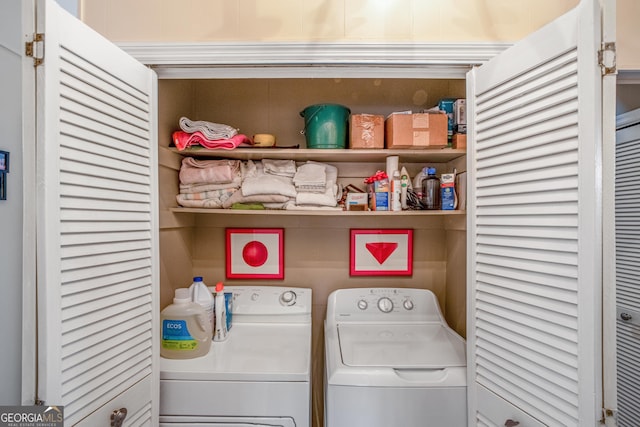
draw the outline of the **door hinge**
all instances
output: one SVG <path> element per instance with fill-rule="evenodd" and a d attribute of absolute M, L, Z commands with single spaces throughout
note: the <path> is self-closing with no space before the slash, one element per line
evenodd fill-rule
<path fill-rule="evenodd" d="M 44 60 L 44 34 L 40 33 L 35 33 L 33 39 L 33 40 L 25 43 L 25 55 L 34 59 L 34 66 L 36 67 L 42 64 Z"/>
<path fill-rule="evenodd" d="M 603 408 L 603 418 L 601 424 L 602 424 L 607 427 L 615 427 L 617 424 L 616 419 L 616 415 L 614 410 L 607 408 Z"/>
<path fill-rule="evenodd" d="M 601 67 L 603 76 L 617 74 L 616 53 L 616 44 L 613 42 L 605 42 L 601 44 L 601 48 L 598 52 L 598 63 Z"/>

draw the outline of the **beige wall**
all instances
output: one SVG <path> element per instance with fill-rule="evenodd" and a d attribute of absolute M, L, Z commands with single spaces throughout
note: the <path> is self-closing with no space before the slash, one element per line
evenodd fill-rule
<path fill-rule="evenodd" d="M 511 42 L 521 38 L 575 6 L 579 0 L 442 0 L 438 2 L 421 0 L 309 0 L 301 1 L 279 0 L 80 0 L 80 18 L 112 41 L 360 41 L 435 41 L 444 42 L 467 41 L 498 41 Z"/>
<path fill-rule="evenodd" d="M 617 0 L 616 27 L 617 32 L 616 37 L 618 56 L 617 61 L 619 70 L 640 70 L 640 1 L 636 0 Z"/>
<path fill-rule="evenodd" d="M 520 39 L 577 5 L 580 0 L 447 0 L 435 1 L 413 0 L 311 0 L 296 2 L 288 0 L 80 0 L 80 15 L 82 20 L 114 42 L 146 41 L 152 42 L 263 41 L 419 41 L 447 42 L 478 41 L 512 42 Z M 636 0 L 617 0 L 618 69 L 627 70 L 640 70 L 640 3 Z"/>

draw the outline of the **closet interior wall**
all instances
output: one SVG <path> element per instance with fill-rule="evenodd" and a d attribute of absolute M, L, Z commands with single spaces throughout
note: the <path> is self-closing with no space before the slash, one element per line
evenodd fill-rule
<path fill-rule="evenodd" d="M 436 294 L 450 327 L 465 337 L 466 329 L 466 215 L 343 215 L 280 215 L 261 212 L 255 214 L 213 213 L 177 213 L 170 210 L 177 206 L 175 197 L 178 192 L 178 173 L 183 156 L 169 149 L 172 131 L 177 130 L 180 116 L 232 125 L 248 136 L 258 133 L 271 133 L 277 136 L 277 145 L 306 147 L 304 137 L 300 132 L 304 127 L 304 120 L 299 114 L 308 104 L 337 103 L 350 107 L 352 113 L 367 113 L 387 115 L 393 111 L 420 110 L 432 107 L 443 97 L 465 97 L 465 81 L 460 79 L 443 80 L 423 79 L 160 79 L 158 118 L 160 203 L 161 309 L 171 303 L 176 288 L 189 286 L 194 275 L 202 276 L 210 287 L 220 280 L 229 285 L 263 285 L 308 287 L 313 290 L 312 350 L 313 358 L 314 418 L 321 417 L 324 341 L 322 328 L 328 295 L 335 289 L 355 287 L 401 287 L 430 289 Z M 349 230 L 353 228 L 409 228 L 414 230 L 413 276 L 408 276 L 349 277 Z M 226 280 L 225 275 L 225 231 L 227 227 L 250 228 L 284 228 L 285 280 Z M 343 162 L 332 163 L 339 168 L 339 180 L 364 188 L 363 178 L 385 168 L 384 157 L 381 162 L 360 162 L 353 149 Z M 446 163 L 431 163 L 440 173 L 466 169 L 466 155 Z M 401 162 L 413 176 L 426 164 Z"/>

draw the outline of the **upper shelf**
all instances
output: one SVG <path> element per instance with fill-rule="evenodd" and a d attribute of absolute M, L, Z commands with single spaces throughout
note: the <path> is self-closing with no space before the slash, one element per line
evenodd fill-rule
<path fill-rule="evenodd" d="M 415 163 L 427 162 L 445 163 L 465 155 L 467 150 L 446 148 L 438 149 L 397 149 L 393 150 L 385 149 L 299 149 L 277 148 L 238 148 L 231 150 L 212 150 L 199 147 L 193 147 L 180 151 L 173 147 L 167 149 L 182 156 L 205 157 L 211 158 L 216 157 L 245 160 L 260 160 L 265 158 L 274 159 L 288 159 L 298 161 L 306 161 L 311 160 L 323 162 L 384 162 L 387 156 L 398 156 L 400 162 Z"/>

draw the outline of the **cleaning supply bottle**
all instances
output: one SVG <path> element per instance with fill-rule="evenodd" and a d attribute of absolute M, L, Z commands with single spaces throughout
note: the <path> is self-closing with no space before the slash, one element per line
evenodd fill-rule
<path fill-rule="evenodd" d="M 215 290 L 215 333 L 213 337 L 214 341 L 225 341 L 228 335 L 226 313 L 226 307 L 224 291 L 224 286 L 222 282 L 217 282 Z"/>
<path fill-rule="evenodd" d="M 401 182 L 400 173 L 397 169 L 392 173 L 391 188 L 391 209 L 389 210 L 396 211 L 402 211 L 401 198 Z"/>
<path fill-rule="evenodd" d="M 404 210 L 408 209 L 407 198 L 407 193 L 409 189 L 410 180 L 409 179 L 409 175 L 404 166 L 401 171 L 401 209 Z"/>
<path fill-rule="evenodd" d="M 211 330 L 215 331 L 214 302 L 214 298 L 212 293 L 205 284 L 202 277 L 197 276 L 193 278 L 193 282 L 189 288 L 189 290 L 192 302 L 197 303 L 203 307 L 211 324 Z"/>
<path fill-rule="evenodd" d="M 427 167 L 422 168 L 419 173 L 414 177 L 413 186 L 414 192 L 416 193 L 416 197 L 420 200 L 422 200 L 422 183 L 425 178 L 426 178 L 428 169 Z"/>
<path fill-rule="evenodd" d="M 437 210 L 441 209 L 441 198 L 440 179 L 436 175 L 436 169 L 430 166 L 427 170 L 427 176 L 422 182 L 422 200 L 423 204 L 427 210 Z"/>
<path fill-rule="evenodd" d="M 161 344 L 160 355 L 165 358 L 174 359 L 189 359 L 206 355 L 210 351 L 212 335 L 211 325 L 203 307 L 191 300 L 189 288 L 180 288 L 175 290 L 174 302 L 161 311 Z"/>

